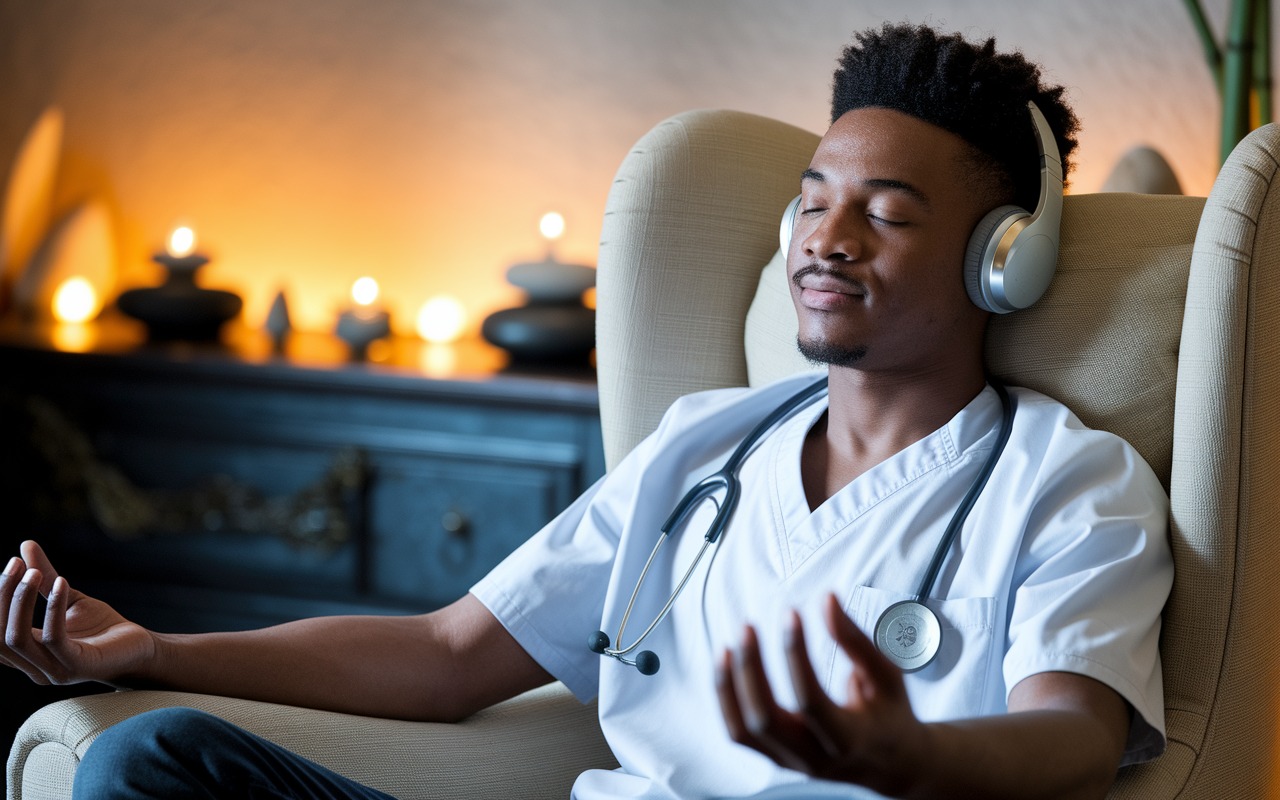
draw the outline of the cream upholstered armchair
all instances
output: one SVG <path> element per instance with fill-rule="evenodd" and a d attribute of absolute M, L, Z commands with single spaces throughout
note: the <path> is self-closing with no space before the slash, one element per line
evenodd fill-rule
<path fill-rule="evenodd" d="M 1280 538 L 1269 533 L 1280 512 L 1280 192 L 1271 192 L 1280 152 L 1280 131 L 1270 125 L 1250 136 L 1228 161 L 1209 200 L 1168 196 L 1090 195 L 1067 198 L 1058 275 L 1045 298 L 1030 311 L 992 319 L 987 338 L 988 363 L 995 375 L 1058 397 L 1088 424 L 1122 434 L 1144 455 L 1171 493 L 1176 577 L 1162 636 L 1169 750 L 1156 761 L 1123 771 L 1111 796 L 1118 798 L 1261 797 L 1269 779 L 1275 716 L 1272 685 L 1280 637 L 1272 624 L 1280 585 Z M 816 136 L 778 122 L 737 112 L 696 110 L 662 122 L 638 143 L 619 170 L 608 204 L 600 251 L 598 354 L 606 454 L 612 466 L 652 429 L 671 400 L 690 391 L 765 382 L 808 366 L 794 353 L 795 324 L 776 247 L 778 219 L 817 143 Z M 112 723 L 153 707 L 186 705 L 207 709 L 353 778 L 400 797 L 566 797 L 574 775 L 583 768 L 615 766 L 593 715 L 556 684 L 501 704 L 457 725 L 396 722 L 171 692 L 125 692 L 57 703 L 39 712 L 21 729 L 8 761 L 9 798 L 67 798 L 77 763 L 95 736 Z"/>

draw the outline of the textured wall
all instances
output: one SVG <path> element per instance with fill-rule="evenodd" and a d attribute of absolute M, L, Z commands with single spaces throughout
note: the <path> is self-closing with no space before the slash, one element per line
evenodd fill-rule
<path fill-rule="evenodd" d="M 442 291 L 460 296 L 477 316 L 517 298 L 500 278 L 507 264 L 543 255 L 535 223 L 545 209 L 561 209 L 570 225 L 559 255 L 591 263 L 609 181 L 630 144 L 657 121 L 683 109 L 719 105 L 769 115 L 815 131 L 825 129 L 828 86 L 835 56 L 854 29 L 889 20 L 927 21 L 975 36 L 987 33 L 1043 62 L 1052 78 L 1068 86 L 1085 126 L 1074 191 L 1096 191 L 1121 151 L 1143 141 L 1165 152 L 1188 193 L 1207 193 L 1215 173 L 1217 99 L 1181 0 L 897 0 L 893 2 L 834 0 L 190 0 L 0 0 L 0 172 L 7 167 L 26 129 L 46 104 L 57 103 L 67 111 L 66 156 L 57 191 L 61 208 L 93 192 L 109 199 L 120 227 L 122 265 L 131 283 L 152 279 L 145 258 L 179 217 L 194 221 L 215 260 L 205 280 L 247 293 L 249 321 L 259 323 L 277 286 L 289 287 L 302 324 L 324 327 L 354 278 L 369 273 L 381 280 L 404 326 L 425 297 Z M 1224 1 L 1207 3 L 1221 31 Z"/>

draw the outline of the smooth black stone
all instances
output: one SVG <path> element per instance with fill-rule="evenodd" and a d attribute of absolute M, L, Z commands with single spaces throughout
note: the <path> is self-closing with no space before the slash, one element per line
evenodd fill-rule
<path fill-rule="evenodd" d="M 568 360 L 586 357 L 595 344 L 595 311 L 579 305 L 533 305 L 496 312 L 485 319 L 481 331 L 484 338 L 491 343 L 508 351 L 514 358 L 529 360 Z"/>
<path fill-rule="evenodd" d="M 230 292 L 189 287 L 175 287 L 168 284 L 162 287 L 127 290 L 117 298 L 116 304 L 122 312 L 145 323 L 152 339 L 159 340 L 181 339 L 196 340 L 216 339 L 223 323 L 239 315 L 243 304 L 241 298 Z"/>
<path fill-rule="evenodd" d="M 134 289 L 123 292 L 116 300 L 117 307 L 124 313 L 145 323 L 152 340 L 208 340 L 217 338 L 222 324 L 238 315 L 243 305 L 241 298 L 232 292 L 199 288 L 195 283 L 195 272 L 208 261 L 205 257 L 198 255 L 176 257 L 160 254 L 153 258 L 170 270 L 166 281 L 161 287 Z"/>

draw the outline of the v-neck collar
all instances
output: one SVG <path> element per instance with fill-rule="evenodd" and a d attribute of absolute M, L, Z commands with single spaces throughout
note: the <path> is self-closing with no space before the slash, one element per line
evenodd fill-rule
<path fill-rule="evenodd" d="M 1000 402 L 993 388 L 986 386 L 976 397 L 943 426 L 871 468 L 840 489 L 815 509 L 810 512 L 801 474 L 801 456 L 805 438 L 828 408 L 828 398 L 824 397 L 796 414 L 768 439 L 768 457 L 772 478 L 770 485 L 775 527 L 786 573 L 790 573 L 829 540 L 886 499 L 939 468 L 948 468 L 992 430 L 1000 418 Z"/>

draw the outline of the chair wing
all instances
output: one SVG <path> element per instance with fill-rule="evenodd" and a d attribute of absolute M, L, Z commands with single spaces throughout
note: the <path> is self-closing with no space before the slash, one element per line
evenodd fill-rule
<path fill-rule="evenodd" d="M 688 392 L 746 384 L 743 326 L 763 265 L 778 248 L 778 225 L 784 207 L 799 191 L 800 173 L 807 167 L 819 140 L 816 135 L 771 119 L 733 111 L 705 110 L 682 113 L 661 123 L 641 139 L 622 162 L 609 195 L 601 237 L 597 283 L 597 354 L 606 459 L 610 469 L 655 427 L 671 401 Z"/>

